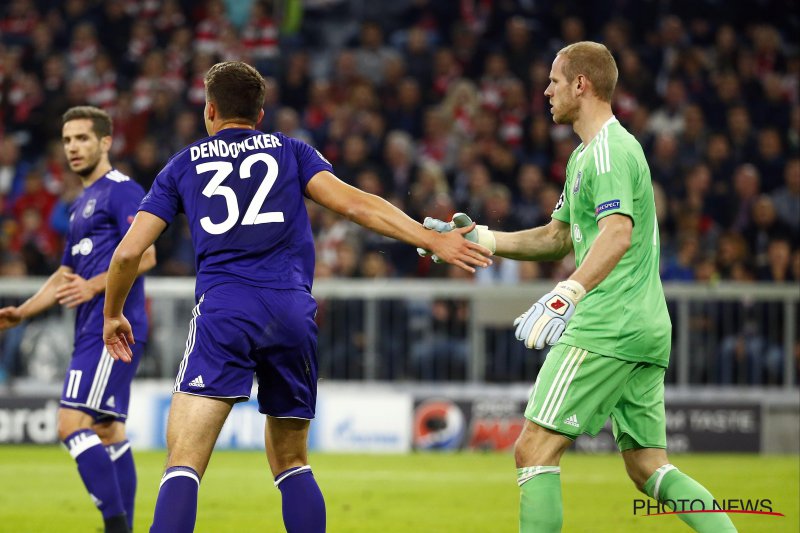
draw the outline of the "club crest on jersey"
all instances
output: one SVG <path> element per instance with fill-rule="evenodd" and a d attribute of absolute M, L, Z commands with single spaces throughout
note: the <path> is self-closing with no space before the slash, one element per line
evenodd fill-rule
<path fill-rule="evenodd" d="M 563 317 L 569 307 L 569 303 L 566 302 L 560 295 L 555 295 L 545 303 L 545 306 L 553 312 Z"/>
<path fill-rule="evenodd" d="M 574 224 L 573 227 L 573 238 L 575 242 L 581 242 L 583 239 L 582 233 L 578 224 Z"/>
<path fill-rule="evenodd" d="M 89 218 L 94 212 L 96 204 L 96 199 L 90 199 L 86 204 L 82 212 L 82 216 L 85 218 Z"/>
<path fill-rule="evenodd" d="M 578 170 L 572 189 L 572 194 L 574 195 L 578 193 L 581 181 L 582 175 L 582 170 Z"/>

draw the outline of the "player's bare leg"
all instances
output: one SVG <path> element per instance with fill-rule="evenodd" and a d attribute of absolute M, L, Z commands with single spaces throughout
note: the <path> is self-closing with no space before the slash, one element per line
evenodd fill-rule
<path fill-rule="evenodd" d="M 79 473 L 87 490 L 102 513 L 107 533 L 128 532 L 130 527 L 114 463 L 101 438 L 95 430 L 96 426 L 92 416 L 80 410 L 62 407 L 58 413 L 58 437 L 64 444 L 77 464 Z M 108 427 L 113 426 L 114 422 L 109 422 Z"/>
<path fill-rule="evenodd" d="M 621 452 L 628 475 L 635 485 L 638 490 L 644 493 L 647 480 L 651 477 L 656 470 L 669 463 L 666 450 L 658 448 L 643 448 L 627 450 Z"/>
<path fill-rule="evenodd" d="M 222 427 L 234 403 L 234 399 L 221 399 L 175 393 L 172 398 L 167 429 L 167 444 L 168 448 L 167 467 L 161 481 L 151 533 L 189 533 L 193 531 L 196 519 L 198 490 L 200 481 L 207 467 L 212 451 Z"/>
<path fill-rule="evenodd" d="M 526 420 L 521 433 L 515 445 L 515 457 L 518 481 L 521 490 L 520 507 L 520 533 L 532 532 L 543 533 L 557 532 L 561 530 L 563 518 L 559 463 L 562 455 L 571 444 L 572 440 L 558 433 Z"/>
<path fill-rule="evenodd" d="M 265 445 L 267 457 L 275 483 L 281 492 L 283 517 L 287 533 L 320 533 L 326 530 L 326 516 L 324 499 L 313 475 L 307 459 L 307 440 L 310 421 L 296 418 L 277 418 L 268 416 L 265 426 Z"/>
<path fill-rule="evenodd" d="M 289 418 L 276 418 L 267 416 L 265 428 L 265 445 L 267 457 L 273 476 L 276 476 L 287 469 L 307 465 L 307 440 L 310 424 L 309 420 Z"/>
<path fill-rule="evenodd" d="M 705 509 L 714 509 L 714 498 L 703 486 L 670 464 L 665 450 L 658 448 L 638 448 L 621 451 L 628 475 L 640 491 L 677 511 L 686 510 L 701 510 L 697 507 L 682 509 L 677 502 L 684 500 L 689 502 L 702 501 Z M 676 515 L 694 530 L 702 533 L 723 532 L 733 532 L 737 530 L 726 513 L 690 513 Z"/>

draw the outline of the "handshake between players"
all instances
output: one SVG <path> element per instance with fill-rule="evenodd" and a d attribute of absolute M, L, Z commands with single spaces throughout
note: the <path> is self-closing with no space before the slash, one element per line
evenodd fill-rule
<path fill-rule="evenodd" d="M 554 289 L 543 296 L 513 322 L 516 327 L 515 337 L 524 343 L 527 348 L 543 349 L 547 345 L 553 345 L 559 340 L 575 310 L 576 305 L 587 292 L 580 283 L 574 280 L 567 280 L 558 284 Z M 471 227 L 475 224 L 466 213 L 456 213 L 449 222 L 429 217 L 424 220 L 423 226 L 427 229 L 443 233 Z M 494 232 L 484 225 L 475 225 L 474 228 L 464 234 L 464 238 L 487 249 L 494 255 L 497 250 L 497 241 Z M 423 257 L 431 255 L 434 262 L 442 262 L 437 256 L 422 248 L 417 248 L 418 254 Z"/>

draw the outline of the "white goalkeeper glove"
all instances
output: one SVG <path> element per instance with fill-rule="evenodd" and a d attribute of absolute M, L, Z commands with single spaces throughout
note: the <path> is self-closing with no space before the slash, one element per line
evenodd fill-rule
<path fill-rule="evenodd" d="M 516 327 L 515 334 L 516 339 L 522 341 L 527 348 L 541 349 L 548 345 L 554 345 L 563 333 L 569 320 L 573 315 L 577 304 L 586 294 L 585 288 L 578 282 L 574 280 L 567 280 L 560 283 L 550 292 L 546 294 L 530 307 L 530 309 L 518 317 L 513 323 Z"/>
<path fill-rule="evenodd" d="M 441 233 L 445 233 L 451 231 L 456 228 L 468 227 L 473 223 L 472 219 L 465 213 L 455 213 L 450 222 L 445 222 L 441 220 L 430 217 L 426 217 L 423 223 L 424 227 Z M 496 243 L 494 235 L 485 225 L 477 225 L 474 229 L 464 235 L 464 238 L 480 245 L 494 253 L 496 248 Z M 429 251 L 422 248 L 417 248 L 417 252 L 422 258 L 431 255 Z M 442 263 L 442 261 L 433 253 L 432 258 L 435 263 Z"/>

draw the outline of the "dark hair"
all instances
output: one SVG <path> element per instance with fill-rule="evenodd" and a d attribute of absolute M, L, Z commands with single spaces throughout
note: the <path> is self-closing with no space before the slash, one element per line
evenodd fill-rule
<path fill-rule="evenodd" d="M 228 119 L 243 119 L 254 125 L 258 120 L 259 114 L 263 106 L 266 90 L 264 79 L 256 69 L 246 63 L 233 61 L 214 64 L 205 75 L 206 96 L 209 102 L 213 102 L 221 118 Z"/>
<path fill-rule="evenodd" d="M 62 115 L 62 126 L 71 120 L 87 119 L 91 120 L 93 125 L 92 128 L 98 139 L 112 135 L 113 131 L 112 120 L 106 111 L 92 106 L 77 106 L 69 109 Z"/>

